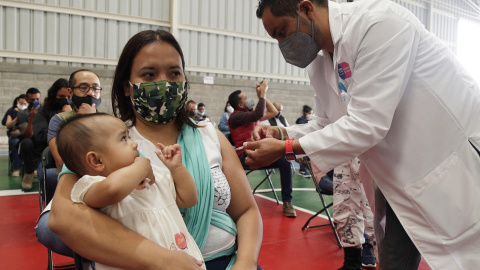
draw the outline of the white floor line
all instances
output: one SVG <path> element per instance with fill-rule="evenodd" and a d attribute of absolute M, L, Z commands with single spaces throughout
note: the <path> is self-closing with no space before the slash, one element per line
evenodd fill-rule
<path fill-rule="evenodd" d="M 316 189 L 314 188 L 293 188 L 293 191 L 315 191 L 316 193 Z M 271 192 L 272 190 L 270 189 L 257 189 L 256 192 L 262 193 Z M 281 188 L 275 188 L 274 190 L 280 192 L 281 190 Z"/>
<path fill-rule="evenodd" d="M 0 192 L 0 196 L 6 196 L 19 195 L 23 195 L 36 194 L 34 193 L 38 194 L 38 191 L 26 192 L 25 192 L 20 189 L 15 189 L 17 190 L 1 190 Z"/>
<path fill-rule="evenodd" d="M 306 213 L 312 214 L 312 215 L 317 213 L 310 210 L 296 206 L 294 206 L 295 209 L 301 211 L 305 212 Z M 276 202 L 276 200 L 272 198 L 259 194 L 253 194 L 256 196 L 269 200 L 273 202 Z M 324 215 L 320 214 L 316 216 L 327 220 L 328 220 L 328 217 Z"/>

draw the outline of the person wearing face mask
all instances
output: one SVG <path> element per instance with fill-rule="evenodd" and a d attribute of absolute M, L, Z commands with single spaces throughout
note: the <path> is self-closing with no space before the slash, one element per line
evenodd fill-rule
<path fill-rule="evenodd" d="M 311 107 L 307 105 L 304 105 L 302 111 L 302 116 L 301 116 L 296 120 L 295 124 L 305 124 L 312 119 L 312 116 L 313 112 Z M 299 173 L 300 175 L 307 178 L 312 176 L 311 175 L 310 172 L 304 167 L 301 165 L 300 164 Z"/>
<path fill-rule="evenodd" d="M 246 154 L 243 149 L 243 143 L 251 140 L 250 135 L 255 126 L 259 125 L 260 121 L 268 120 L 279 113 L 273 104 L 266 98 L 266 93 L 268 89 L 268 82 L 264 80 L 260 83 L 256 85 L 256 93 L 258 98 L 258 102 L 255 108 L 253 99 L 248 97 L 240 90 L 236 90 L 229 95 L 228 101 L 234 109 L 228 120 L 229 127 L 236 152 L 243 166 L 246 168 L 245 162 Z M 296 212 L 292 204 L 292 170 L 291 165 L 283 156 L 265 168 L 277 168 L 280 170 L 281 186 L 281 190 L 283 205 L 283 212 L 288 217 L 296 218 Z"/>
<path fill-rule="evenodd" d="M 288 127 L 289 125 L 288 121 L 287 120 L 282 114 L 283 109 L 283 105 L 279 102 L 277 101 L 273 103 L 278 112 L 278 114 L 268 120 L 268 121 L 271 126 Z"/>
<path fill-rule="evenodd" d="M 199 103 L 197 108 L 197 112 L 195 116 L 195 120 L 198 122 L 203 121 L 210 122 L 215 128 L 216 124 L 216 123 L 211 121 L 211 119 L 206 113 L 206 107 L 204 103 Z"/>
<path fill-rule="evenodd" d="M 135 141 L 140 152 L 169 177 L 170 173 L 164 164 L 156 158 L 157 143 L 169 145 L 178 143 L 181 147 L 183 163 L 195 181 L 198 193 L 198 201 L 195 206 L 180 210 L 184 215 L 184 220 L 188 230 L 200 249 L 205 261 L 206 268 L 210 270 L 240 269 L 250 270 L 261 269 L 257 264 L 262 238 L 262 221 L 245 173 L 240 165 L 232 147 L 223 134 L 210 125 L 197 125 L 189 117 L 185 108 L 190 87 L 185 74 L 185 64 L 182 51 L 176 39 L 168 32 L 161 30 L 145 30 L 134 35 L 126 44 L 119 58 L 112 85 L 112 98 L 114 115 L 126 123 L 131 141 Z M 201 269 L 196 261 L 181 249 L 177 243 L 172 243 L 167 250 L 148 240 L 95 209 L 82 204 L 74 205 L 70 198 L 72 189 L 79 177 L 66 171 L 61 176 L 52 203 L 52 211 L 47 218 L 46 214 L 40 219 L 48 221 L 50 227 L 63 242 L 84 257 L 103 264 L 124 269 Z M 106 166 L 101 159 L 94 161 L 101 166 Z"/>
<path fill-rule="evenodd" d="M 2 125 L 6 126 L 10 152 L 10 157 L 12 164 L 11 169 L 12 167 L 11 175 L 15 177 L 20 176 L 21 160 L 18 153 L 18 149 L 19 143 L 22 138 L 20 129 L 16 125 L 18 118 L 17 119 L 18 112 L 27 108 L 28 104 L 26 100 L 27 96 L 24 94 L 22 94 L 14 99 L 12 107 L 8 109 L 4 116 L 2 120 Z"/>
<path fill-rule="evenodd" d="M 225 105 L 224 112 L 221 117 L 219 123 L 218 127 L 221 132 L 227 137 L 232 144 L 233 146 L 233 142 L 231 139 L 230 128 L 229 130 L 228 124 L 228 120 L 230 115 L 234 110 L 233 108 L 228 101 L 227 101 Z"/>
<path fill-rule="evenodd" d="M 44 101 L 44 102 L 36 114 L 33 120 L 33 131 L 34 135 L 31 140 L 33 144 L 33 150 L 28 147 L 23 149 L 25 143 L 22 143 L 22 155 L 32 152 L 34 153 L 33 157 L 34 159 L 33 164 L 36 164 L 40 183 L 43 183 L 43 177 L 44 177 L 40 160 L 41 160 L 41 154 L 48 145 L 47 136 L 49 123 L 52 117 L 59 113 L 72 111 L 71 103 L 72 93 L 71 89 L 69 89 L 68 80 L 59 77 L 52 85 L 47 92 L 47 96 Z M 46 192 L 48 196 L 47 201 L 49 201 L 53 195 L 56 184 L 56 180 L 55 169 L 51 170 L 47 170 L 47 175 L 46 179 L 47 181 Z M 28 164 L 31 162 L 30 161 L 24 163 Z M 28 155 L 30 159 L 32 155 Z"/>
<path fill-rule="evenodd" d="M 98 75 L 91 71 L 86 69 L 81 69 L 72 72 L 69 78 L 67 89 L 71 97 L 71 100 L 62 98 L 55 101 L 54 105 L 58 109 L 62 106 L 62 111 L 53 116 L 50 121 L 48 127 L 47 141 L 57 166 L 57 174 L 63 165 L 63 161 L 58 152 L 56 142 L 56 136 L 62 124 L 78 114 L 89 114 L 97 112 L 97 108 L 101 105 L 101 93 L 102 89 Z M 71 110 L 63 111 L 63 109 L 72 107 Z"/>
<path fill-rule="evenodd" d="M 186 103 L 185 108 L 186 111 L 188 116 L 195 121 L 198 121 L 196 120 L 197 108 L 197 103 L 195 101 L 191 100 L 190 100 Z"/>
<path fill-rule="evenodd" d="M 38 153 L 34 153 L 34 149 L 33 140 L 34 140 L 33 123 L 35 116 L 40 109 L 41 95 L 40 91 L 36 88 L 33 87 L 28 89 L 26 93 L 28 106 L 26 109 L 19 111 L 16 125 L 21 132 L 22 139 L 19 144 L 20 158 L 22 159 L 24 166 L 24 174 L 22 178 L 22 190 L 31 190 L 35 170 L 39 162 Z"/>
<path fill-rule="evenodd" d="M 286 1 L 260 0 L 257 13 L 269 35 L 278 40 L 283 56 L 288 63 L 307 69 L 311 84 L 315 91 L 315 117 L 305 125 L 289 127 L 281 130 L 268 127 L 258 127 L 251 135 L 256 142 L 246 144 L 249 165 L 263 166 L 285 155 L 293 158 L 299 154 L 307 154 L 320 171 L 328 171 L 358 156 L 362 165 L 359 169 L 370 202 L 375 198 L 375 232 L 378 241 L 380 269 L 417 269 L 422 255 L 432 269 L 476 269 L 480 263 L 478 249 L 480 242 L 479 212 L 480 173 L 480 88 L 445 44 L 426 29 L 413 13 L 391 1 L 369 0 L 341 4 L 324 0 Z M 375 189 L 367 187 L 369 178 L 374 181 Z"/>

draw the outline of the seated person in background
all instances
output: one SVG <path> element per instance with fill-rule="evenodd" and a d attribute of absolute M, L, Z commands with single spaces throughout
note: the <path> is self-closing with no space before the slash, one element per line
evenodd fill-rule
<path fill-rule="evenodd" d="M 204 103 L 199 103 L 197 108 L 197 112 L 195 116 L 196 123 L 197 122 L 203 121 L 210 122 L 215 128 L 216 124 L 216 123 L 211 121 L 211 119 L 206 113 L 206 108 Z"/>
<path fill-rule="evenodd" d="M 101 103 L 101 87 L 98 75 L 91 71 L 86 69 L 81 69 L 71 73 L 68 83 L 69 89 L 72 94 L 72 103 L 73 110 L 63 112 L 59 113 L 52 117 L 48 127 L 47 141 L 57 166 L 57 174 L 63 165 L 63 161 L 57 151 L 56 138 L 61 125 L 68 120 L 74 117 L 78 114 L 88 114 L 95 113 L 97 108 Z"/>
<path fill-rule="evenodd" d="M 254 128 L 259 122 L 270 118 L 278 114 L 278 112 L 271 102 L 266 99 L 266 93 L 268 89 L 268 81 L 263 81 L 256 86 L 256 92 L 259 99 L 254 111 L 254 101 L 239 90 L 237 90 L 230 94 L 228 101 L 235 110 L 230 116 L 228 122 L 233 142 L 237 153 L 243 166 L 246 167 L 245 162 L 246 154 L 243 149 L 243 143 L 251 140 L 251 134 Z M 283 212 L 288 217 L 296 217 L 296 212 L 292 205 L 292 171 L 290 164 L 285 157 L 281 157 L 266 168 L 279 168 L 281 181 L 282 190 Z"/>
<path fill-rule="evenodd" d="M 33 129 L 34 135 L 32 139 L 35 151 L 34 150 L 35 159 L 41 160 L 41 155 L 44 149 L 48 146 L 47 137 L 49 123 L 52 117 L 56 114 L 72 110 L 71 103 L 72 92 L 68 87 L 68 80 L 61 78 L 55 81 L 49 89 L 44 103 L 37 112 L 33 121 Z M 56 178 L 55 170 L 47 169 L 47 176 L 43 175 L 42 165 L 39 161 L 37 169 L 40 183 L 43 183 L 43 178 L 46 177 L 47 183 L 45 188 L 47 197 L 46 200 L 46 204 L 50 201 L 54 193 L 57 179 Z"/>
<path fill-rule="evenodd" d="M 288 127 L 289 125 L 288 121 L 286 119 L 282 114 L 283 109 L 283 105 L 279 102 L 277 101 L 273 103 L 278 112 L 278 114 L 268 120 L 269 124 L 272 126 Z"/>
<path fill-rule="evenodd" d="M 298 117 L 295 123 L 298 124 L 305 124 L 312 119 L 312 115 L 313 113 L 312 108 L 307 105 L 304 105 L 302 111 L 302 116 Z"/>
<path fill-rule="evenodd" d="M 191 100 L 190 100 L 186 103 L 185 108 L 186 111 L 188 116 L 196 122 L 197 107 L 197 103 L 195 101 Z"/>
<path fill-rule="evenodd" d="M 197 201 L 197 191 L 193 178 L 182 163 L 181 149 L 178 144 L 168 146 L 158 143 L 159 150 L 154 151 L 172 175 L 164 174 L 160 168 L 150 164 L 150 160 L 139 156 L 136 143 L 130 139 L 126 125 L 120 119 L 104 114 L 90 114 L 76 117 L 62 127 L 57 137 L 58 150 L 64 161 L 66 167 L 81 176 L 72 189 L 71 200 L 77 203 L 83 203 L 92 207 L 97 208 L 130 229 L 165 248 L 177 250 L 182 250 L 193 257 L 195 262 L 204 269 L 202 254 L 186 227 L 178 207 L 188 208 L 195 205 Z M 95 269 L 112 269 L 97 263 Z"/>
<path fill-rule="evenodd" d="M 34 176 L 34 172 L 40 160 L 41 153 L 43 149 L 34 148 L 33 137 L 34 136 L 33 129 L 33 121 L 37 112 L 40 108 L 41 92 L 36 88 L 29 88 L 26 93 L 27 99 L 28 107 L 18 113 L 17 127 L 19 128 L 23 137 L 19 144 L 20 152 L 20 158 L 22 159 L 24 166 L 24 174 L 22 180 L 22 190 L 31 190 Z"/>
<path fill-rule="evenodd" d="M 313 113 L 312 108 L 307 105 L 304 105 L 303 108 L 302 112 L 302 116 L 298 118 L 297 119 L 295 123 L 298 124 L 305 124 L 312 119 L 312 115 Z M 303 176 L 304 177 L 311 177 L 310 172 L 308 172 L 308 170 L 301 165 L 300 164 L 299 174 Z"/>
<path fill-rule="evenodd" d="M 25 94 L 22 94 L 14 99 L 12 107 L 8 109 L 4 116 L 2 120 L 2 125 L 6 126 L 10 153 L 9 154 L 11 159 L 12 165 L 12 176 L 16 177 L 20 176 L 21 160 L 18 153 L 18 149 L 19 143 L 22 137 L 21 131 L 16 125 L 18 119 L 17 116 L 19 111 L 26 109 L 28 105 Z"/>
<path fill-rule="evenodd" d="M 230 130 L 228 126 L 228 120 L 230 115 L 234 110 L 233 108 L 227 100 L 224 110 L 224 113 L 223 113 L 219 122 L 219 126 L 218 127 L 221 132 L 227 137 L 232 144 L 233 146 L 233 142 L 231 139 Z"/>

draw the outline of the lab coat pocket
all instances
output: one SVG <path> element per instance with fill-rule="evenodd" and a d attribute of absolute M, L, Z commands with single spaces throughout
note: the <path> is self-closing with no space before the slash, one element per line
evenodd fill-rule
<path fill-rule="evenodd" d="M 444 244 L 449 242 L 460 236 L 478 223 L 480 218 L 480 199 L 478 195 L 480 191 L 468 169 L 460 159 L 454 152 L 449 158 L 444 161 L 424 178 L 421 180 L 404 188 L 405 191 Z"/>

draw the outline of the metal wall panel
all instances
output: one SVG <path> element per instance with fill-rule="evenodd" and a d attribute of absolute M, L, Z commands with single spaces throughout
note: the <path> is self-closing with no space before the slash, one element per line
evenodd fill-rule
<path fill-rule="evenodd" d="M 37 60 L 33 58 L 0 57 L 0 61 L 40 64 L 51 64 L 81 66 L 86 65 L 113 67 L 127 40 L 140 30 L 161 28 L 169 31 L 171 6 L 171 0 L 22 0 L 18 1 L 1 1 L 7 3 L 31 4 L 19 7 L 0 6 L 0 51 L 28 53 L 34 55 L 85 57 L 93 60 L 88 63 L 58 61 L 53 57 Z M 240 78 L 256 78 L 262 76 L 277 75 L 272 81 L 305 83 L 306 71 L 288 64 L 283 59 L 276 42 L 270 39 L 261 22 L 254 14 L 259 0 L 176 0 L 178 5 L 178 39 L 183 49 L 187 64 L 191 69 L 192 74 L 211 74 L 217 76 Z M 463 0 L 434 0 L 432 31 L 455 51 L 457 39 L 457 26 L 459 17 L 480 21 L 479 13 Z M 429 0 L 391 0 L 409 8 L 426 26 L 429 21 Z M 56 11 L 57 7 L 70 8 L 67 10 L 82 11 L 81 15 L 64 10 Z M 95 64 L 95 59 L 107 64 Z"/>

